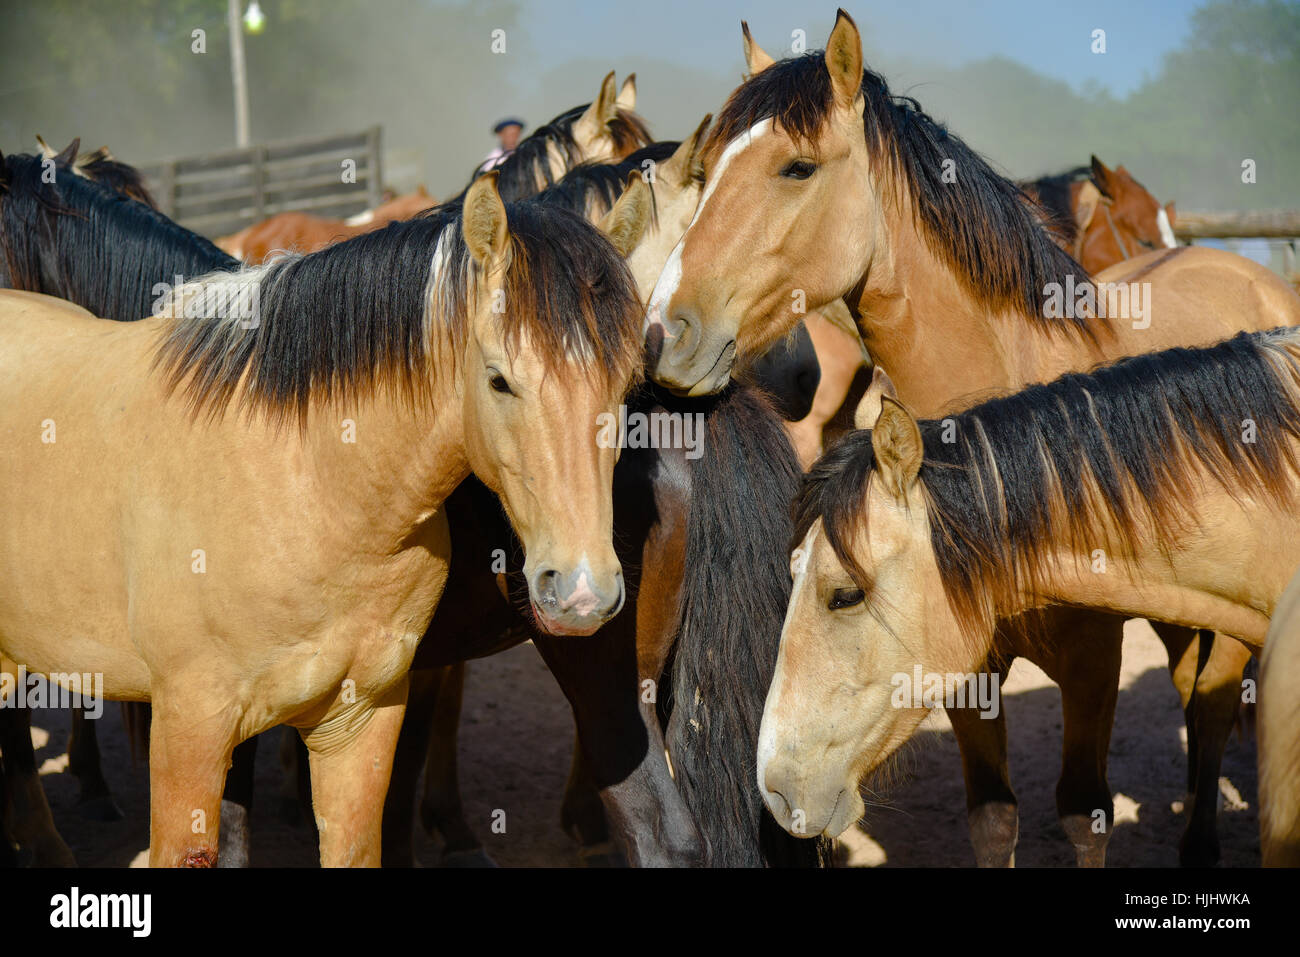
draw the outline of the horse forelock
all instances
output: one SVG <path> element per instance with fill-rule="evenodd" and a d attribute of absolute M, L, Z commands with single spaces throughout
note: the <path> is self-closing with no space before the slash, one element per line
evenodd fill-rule
<path fill-rule="evenodd" d="M 162 338 L 156 360 L 170 388 L 186 396 L 193 410 L 219 417 L 236 398 L 241 408 L 264 412 L 273 420 L 305 419 L 313 399 L 359 401 L 390 387 L 414 402 L 428 398 L 440 360 L 451 372 L 470 335 L 471 312 L 484 307 L 495 317 L 497 310 L 476 301 L 479 271 L 464 241 L 458 207 L 439 207 L 433 215 L 400 222 L 308 255 L 288 254 L 263 265 L 186 284 L 171 300 L 170 324 Z M 574 363 L 602 382 L 630 384 L 641 362 L 640 307 L 635 287 L 620 257 L 597 230 L 567 213 L 512 203 L 507 209 L 512 251 L 503 277 L 501 323 L 506 350 L 516 353 L 527 344 L 549 370 Z"/>

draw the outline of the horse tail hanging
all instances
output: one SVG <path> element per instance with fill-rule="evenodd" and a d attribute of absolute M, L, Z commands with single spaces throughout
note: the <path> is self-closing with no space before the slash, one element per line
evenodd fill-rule
<path fill-rule="evenodd" d="M 757 738 L 766 696 L 775 666 L 780 635 L 791 587 L 787 553 L 791 527 L 790 507 L 800 480 L 799 462 L 777 415 L 755 389 L 735 385 L 707 403 L 701 457 L 692 461 L 691 499 L 672 683 L 673 708 L 668 727 L 667 743 L 676 782 L 710 848 L 712 866 L 815 866 L 828 860 L 829 842 L 791 838 L 766 811 L 756 784 Z"/>

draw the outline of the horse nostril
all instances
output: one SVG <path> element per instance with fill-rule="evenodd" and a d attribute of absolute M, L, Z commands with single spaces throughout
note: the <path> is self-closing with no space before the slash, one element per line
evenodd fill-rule
<path fill-rule="evenodd" d="M 693 354 L 699 331 L 698 317 L 689 310 L 685 309 L 679 309 L 673 315 L 667 325 L 669 335 L 674 338 L 671 348 L 674 352 L 685 355 Z"/>
<path fill-rule="evenodd" d="M 552 605 L 556 604 L 558 600 L 557 591 L 557 583 L 559 579 L 559 572 L 553 569 L 544 569 L 535 576 L 533 589 L 536 600 L 541 604 Z"/>

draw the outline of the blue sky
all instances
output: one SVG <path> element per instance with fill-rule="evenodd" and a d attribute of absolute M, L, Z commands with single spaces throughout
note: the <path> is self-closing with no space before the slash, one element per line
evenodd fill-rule
<path fill-rule="evenodd" d="M 1157 70 L 1162 55 L 1181 44 L 1187 35 L 1190 15 L 1202 0 L 1093 0 L 1085 4 L 1055 0 L 907 0 L 901 3 L 850 3 L 845 7 L 861 27 L 868 56 L 887 50 L 892 59 L 936 60 L 956 65 L 994 55 L 1008 56 L 1079 89 L 1090 80 L 1122 97 Z M 724 67 L 740 64 L 739 20 L 747 18 L 760 44 L 776 55 L 789 48 L 792 29 L 805 29 L 810 50 L 823 46 L 835 14 L 836 0 L 812 4 L 778 0 L 655 0 L 645 3 L 581 0 L 525 0 L 520 21 L 530 47 L 548 66 L 579 58 L 656 56 L 676 60 L 687 66 L 710 62 Z M 1090 53 L 1091 32 L 1096 27 L 1107 31 L 1107 54 Z"/>

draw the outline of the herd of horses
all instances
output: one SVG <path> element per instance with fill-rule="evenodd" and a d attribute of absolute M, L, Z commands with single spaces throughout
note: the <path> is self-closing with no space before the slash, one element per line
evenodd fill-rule
<path fill-rule="evenodd" d="M 588 855 L 643 866 L 820 866 L 864 810 L 859 786 L 892 758 L 931 709 L 894 700 L 899 674 L 1004 675 L 1017 656 L 1036 662 L 1060 686 L 1065 725 L 1057 813 L 1081 866 L 1102 866 L 1114 818 L 1106 768 L 1126 619 L 1149 618 L 1164 643 L 1187 720 L 1190 805 L 1181 863 L 1215 864 L 1218 768 L 1243 695 L 1243 668 L 1258 654 L 1261 841 L 1265 864 L 1300 864 L 1300 579 L 1294 498 L 1300 466 L 1300 296 L 1269 270 L 1227 252 L 1175 244 L 1173 206 L 1163 207 L 1122 167 L 1090 166 L 1014 184 L 864 64 L 857 26 L 841 10 L 824 51 L 773 61 L 743 28 L 748 77 L 683 141 L 655 141 L 635 109 L 635 85 L 606 76 L 595 99 L 538 128 L 504 163 L 441 204 L 420 190 L 345 223 L 286 213 L 214 244 L 166 219 L 131 166 L 77 148 L 0 157 L 0 649 L 8 672 L 99 674 L 149 763 L 152 866 L 246 866 L 257 737 L 281 725 L 290 791 L 310 802 L 323 865 L 410 865 L 416 812 L 454 864 L 489 863 L 460 806 L 455 742 L 467 661 L 531 640 L 572 705 L 577 737 L 561 823 Z M 977 864 L 1011 866 L 1019 830 L 1004 716 L 950 703 Z M 43 797 L 25 708 L 0 707 L 0 863 L 72 864 Z M 598 422 L 627 413 L 703 421 L 698 454 L 678 443 L 598 443 Z M 94 723 L 75 711 L 69 757 L 89 817 L 120 816 L 100 767 Z M 1059 314 L 1052 290 L 1145 288 L 1142 322 L 1108 312 L 1100 293 Z"/>

